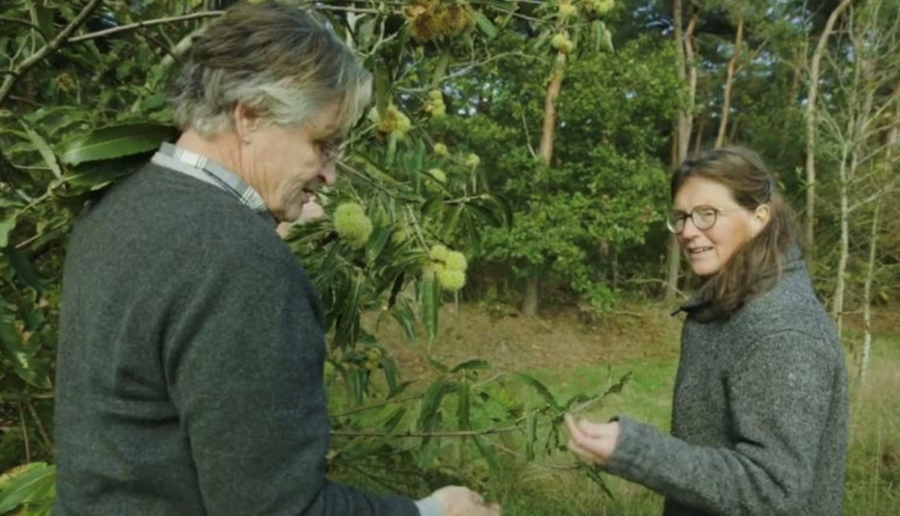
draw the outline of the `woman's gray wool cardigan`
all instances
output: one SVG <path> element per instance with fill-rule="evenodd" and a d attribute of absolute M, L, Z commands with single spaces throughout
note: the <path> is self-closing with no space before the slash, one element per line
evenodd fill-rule
<path fill-rule="evenodd" d="M 796 248 L 787 253 L 782 276 L 771 290 L 751 300 L 727 320 L 714 317 L 709 303 L 696 298 L 683 307 L 688 314 L 683 330 L 681 356 L 674 394 L 672 437 L 652 427 L 620 416 L 621 432 L 615 453 L 604 469 L 663 494 L 666 498 L 664 516 L 743 515 L 839 516 L 842 512 L 843 485 L 848 435 L 847 379 L 843 351 L 831 321 L 814 294 L 809 274 Z"/>

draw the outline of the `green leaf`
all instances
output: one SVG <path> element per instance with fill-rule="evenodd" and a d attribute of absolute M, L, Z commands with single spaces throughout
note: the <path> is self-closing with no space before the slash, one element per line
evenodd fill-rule
<path fill-rule="evenodd" d="M 25 348 L 16 329 L 15 324 L 14 306 L 0 299 L 0 355 L 10 362 L 17 375 L 26 382 L 42 389 L 50 389 L 51 385 L 46 371 Z"/>
<path fill-rule="evenodd" d="M 499 465 L 493 445 L 489 441 L 485 444 L 480 441 L 485 438 L 476 437 L 472 440 L 481 454 L 485 459 L 493 470 L 499 470 Z"/>
<path fill-rule="evenodd" d="M 161 143 L 170 139 L 178 133 L 173 126 L 149 123 L 132 123 L 100 128 L 69 141 L 62 146 L 62 162 L 67 164 L 76 165 L 83 162 L 103 160 L 143 153 L 156 149 Z"/>
<path fill-rule="evenodd" d="M 437 360 L 431 357 L 428 357 L 427 360 L 429 364 L 441 373 L 446 374 L 450 372 L 448 367 L 444 364 Z"/>
<path fill-rule="evenodd" d="M 23 122 L 22 125 L 36 150 L 37 150 L 48 167 L 58 179 L 62 177 L 62 171 L 58 163 L 55 155 L 49 145 L 44 138 L 30 127 Z"/>
<path fill-rule="evenodd" d="M 445 376 L 440 376 L 430 385 L 423 399 L 417 424 L 417 428 L 423 432 L 433 432 L 438 426 L 440 422 L 439 410 L 443 399 L 445 395 L 457 389 L 457 383 L 448 380 Z M 425 437 L 422 444 L 423 448 L 427 445 L 431 438 Z"/>
<path fill-rule="evenodd" d="M 517 378 L 518 377 L 536 389 L 536 390 L 546 402 L 558 412 L 560 409 L 559 405 L 550 390 L 541 382 L 535 378 L 524 373 L 516 373 Z"/>
<path fill-rule="evenodd" d="M 362 273 L 358 273 L 351 281 L 350 288 L 337 321 L 333 343 L 333 348 L 348 349 L 352 348 L 359 330 L 359 315 L 361 294 L 365 283 L 365 277 Z"/>
<path fill-rule="evenodd" d="M 16 219 L 19 212 L 13 211 L 15 212 L 8 213 L 2 218 L 0 218 L 0 248 L 5 248 L 9 243 L 9 234 L 12 232 L 16 225 Z"/>
<path fill-rule="evenodd" d="M 491 366 L 488 361 L 479 359 L 474 359 L 472 360 L 466 361 L 455 366 L 450 372 L 454 373 L 465 370 L 482 370 L 487 369 Z"/>
<path fill-rule="evenodd" d="M 30 262 L 26 260 L 22 253 L 12 246 L 2 247 L 2 252 L 7 258 L 13 269 L 21 280 L 38 292 L 44 291 L 41 279 Z"/>
<path fill-rule="evenodd" d="M 17 514 L 28 515 L 48 515 L 56 494 L 55 483 L 55 467 L 40 462 L 25 465 L 7 473 L 0 477 L 0 514 L 6 514 L 15 509 L 22 508 Z"/>
<path fill-rule="evenodd" d="M 464 431 L 471 428 L 470 417 L 471 395 L 471 388 L 469 382 L 464 381 L 460 383 L 457 404 L 457 416 L 458 430 Z"/>
<path fill-rule="evenodd" d="M 494 25 L 485 15 L 478 11 L 474 11 L 474 16 L 476 23 L 481 31 L 489 38 L 487 39 L 493 39 L 497 34 L 497 29 Z"/>
<path fill-rule="evenodd" d="M 535 410 L 527 413 L 526 422 L 527 437 L 526 444 L 526 461 L 532 461 L 535 459 L 535 445 L 537 438 L 537 419 Z"/>
<path fill-rule="evenodd" d="M 391 310 L 391 313 L 393 317 L 403 329 L 407 339 L 411 342 L 416 339 L 415 318 L 412 307 L 410 306 L 409 302 L 404 299 L 397 302 Z"/>
<path fill-rule="evenodd" d="M 432 274 L 426 272 L 423 276 L 422 287 L 422 299 L 423 317 L 427 331 L 429 343 L 433 343 L 436 340 L 438 332 L 438 311 L 440 303 L 440 286 Z"/>
<path fill-rule="evenodd" d="M 374 234 L 368 239 L 366 246 L 366 253 L 369 264 L 374 264 L 381 254 L 387 244 L 390 240 L 392 233 L 391 229 L 382 227 L 374 229 Z"/>

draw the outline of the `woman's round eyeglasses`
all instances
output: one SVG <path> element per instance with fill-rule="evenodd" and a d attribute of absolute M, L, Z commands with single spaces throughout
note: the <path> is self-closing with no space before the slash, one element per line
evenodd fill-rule
<path fill-rule="evenodd" d="M 669 213 L 666 219 L 666 224 L 669 231 L 676 235 L 681 233 L 684 229 L 687 219 L 690 218 L 695 227 L 699 230 L 706 230 L 712 228 L 715 224 L 719 214 L 731 211 L 737 211 L 744 208 L 718 209 L 711 206 L 697 206 L 687 213 L 680 211 L 673 211 Z"/>

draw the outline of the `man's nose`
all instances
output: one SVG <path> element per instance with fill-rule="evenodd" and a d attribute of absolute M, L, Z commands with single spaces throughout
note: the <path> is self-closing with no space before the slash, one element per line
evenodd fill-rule
<path fill-rule="evenodd" d="M 322 180 L 325 185 L 332 186 L 336 181 L 336 163 L 333 159 L 324 164 L 320 176 Z"/>

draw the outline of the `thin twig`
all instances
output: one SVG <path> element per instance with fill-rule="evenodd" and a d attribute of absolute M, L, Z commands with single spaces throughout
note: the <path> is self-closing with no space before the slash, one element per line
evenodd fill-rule
<path fill-rule="evenodd" d="M 40 434 L 51 456 L 55 455 L 53 444 L 45 427 L 30 399 L 25 402 L 30 414 L 34 420 Z"/>
<path fill-rule="evenodd" d="M 0 106 L 9 94 L 13 87 L 17 77 L 21 76 L 43 59 L 51 54 L 69 40 L 72 33 L 85 22 L 90 15 L 100 4 L 102 0 L 91 0 L 74 19 L 50 42 L 46 44 L 39 50 L 14 68 L 11 75 L 7 75 L 0 89 Z"/>
<path fill-rule="evenodd" d="M 524 425 L 515 425 L 513 426 L 480 430 L 450 431 L 440 432 L 411 432 L 400 433 L 357 431 L 331 430 L 331 435 L 337 436 L 356 437 L 391 437 L 396 438 L 457 437 L 475 437 L 489 435 L 509 433 L 517 431 L 524 430 Z"/>
<path fill-rule="evenodd" d="M 54 394 L 51 392 L 47 392 L 43 393 L 0 393 L 0 401 L 5 401 L 20 402 L 30 400 L 45 400 L 54 398 Z"/>
<path fill-rule="evenodd" d="M 208 11 L 179 16 L 166 17 L 162 18 L 142 21 L 98 31 L 71 38 L 69 41 L 75 43 L 104 37 L 119 33 L 157 25 L 177 23 L 197 19 L 219 17 L 223 15 L 226 11 Z"/>
<path fill-rule="evenodd" d="M 21 402 L 17 404 L 19 412 L 22 429 L 25 448 L 26 458 L 26 462 L 31 463 L 31 456 L 30 441 Z"/>

